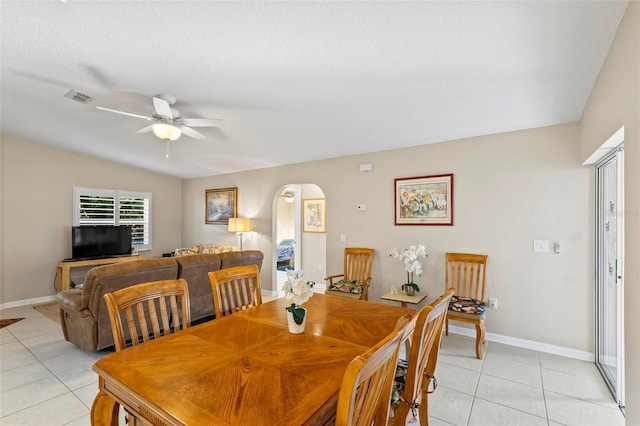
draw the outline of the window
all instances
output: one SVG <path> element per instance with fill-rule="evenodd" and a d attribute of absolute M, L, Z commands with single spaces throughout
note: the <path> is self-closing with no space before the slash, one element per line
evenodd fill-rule
<path fill-rule="evenodd" d="M 151 193 L 89 188 L 74 187 L 74 215 L 73 226 L 92 225 L 119 225 L 132 227 L 132 246 L 138 250 L 151 250 Z"/>

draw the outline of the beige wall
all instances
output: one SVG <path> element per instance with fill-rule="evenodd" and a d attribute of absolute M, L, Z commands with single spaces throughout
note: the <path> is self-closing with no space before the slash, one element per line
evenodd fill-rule
<path fill-rule="evenodd" d="M 584 111 L 581 130 L 580 160 L 584 160 L 621 126 L 625 126 L 625 197 L 625 251 L 624 272 L 625 293 L 624 298 L 626 306 L 625 315 L 626 400 L 627 404 L 626 425 L 640 425 L 640 343 L 640 311 L 635 306 L 640 300 L 640 207 L 640 117 L 640 2 L 630 1 L 627 10 Z"/>
<path fill-rule="evenodd" d="M 203 224 L 204 189 L 237 186 L 239 195 L 239 215 L 255 218 L 258 232 L 251 241 L 245 240 L 245 248 L 263 249 L 266 259 L 272 258 L 272 202 L 281 187 L 290 182 L 314 183 L 321 188 L 327 198 L 326 271 L 341 271 L 343 248 L 350 245 L 376 248 L 371 299 L 376 300 L 394 284 L 401 284 L 405 278 L 402 263 L 388 257 L 389 249 L 420 243 L 426 244 L 429 256 L 424 265 L 426 273 L 417 281 L 428 291 L 430 301 L 443 292 L 445 251 L 469 251 L 489 254 L 489 296 L 499 298 L 500 309 L 490 312 L 487 327 L 489 332 L 592 352 L 593 348 L 593 289 L 590 285 L 589 262 L 591 202 L 590 171 L 578 163 L 579 123 L 501 134 L 431 145 L 190 180 L 183 182 L 183 235 L 187 244 L 196 243 L 206 236 L 214 243 L 232 239 L 222 227 L 218 230 Z M 455 227 L 394 226 L 393 194 L 394 178 L 426 175 L 454 172 Z M 562 244 L 562 254 L 533 253 L 532 239 L 545 239 Z M 271 264 L 265 264 L 262 275 L 264 288 L 271 289 Z M 373 172 L 359 172 L 360 163 L 374 163 Z M 356 203 L 366 203 L 366 212 L 356 212 Z M 571 315 L 567 314 L 567 302 L 572 300 Z M 346 234 L 346 244 L 339 241 L 340 233 Z"/>
<path fill-rule="evenodd" d="M 488 332 L 593 352 L 593 174 L 591 168 L 578 165 L 619 127 L 625 125 L 626 280 L 625 300 L 633 302 L 640 300 L 640 204 L 640 99 L 640 3 L 631 1 L 587 105 L 582 122 L 411 148 L 183 181 L 4 136 L 0 146 L 0 230 L 3 234 L 0 249 L 0 303 L 51 295 L 56 261 L 69 255 L 67 229 L 71 226 L 72 190 L 73 185 L 149 191 L 153 192 L 154 256 L 182 245 L 210 242 L 237 245 L 237 237 L 222 226 L 204 225 L 204 191 L 208 188 L 239 187 L 239 215 L 255 218 L 256 233 L 245 242 L 247 248 L 263 250 L 267 259 L 272 258 L 272 203 L 279 188 L 290 182 L 317 184 L 327 195 L 326 270 L 340 270 L 344 246 L 376 247 L 372 300 L 403 279 L 402 265 L 387 256 L 389 249 L 424 242 L 430 255 L 419 283 L 429 291 L 429 301 L 442 292 L 444 252 L 453 250 L 489 253 L 489 296 L 499 298 L 500 310 L 489 312 Z M 394 227 L 393 222 L 393 178 L 453 172 L 455 176 L 455 227 Z M 626 309 L 627 425 L 640 425 L 640 364 L 634 361 L 640 358 L 640 312 L 636 309 Z M 532 253 L 532 239 L 545 239 L 562 244 L 561 255 Z M 270 290 L 271 264 L 266 261 L 262 276 Z M 360 163 L 374 163 L 374 171 L 362 174 L 357 168 Z M 367 212 L 355 212 L 355 203 L 366 203 Z M 339 242 L 341 232 L 347 235 L 346 243 Z"/>
<path fill-rule="evenodd" d="M 152 192 L 152 235 L 153 251 L 141 253 L 146 256 L 160 256 L 162 252 L 170 251 L 181 245 L 181 180 L 106 161 L 3 135 L 0 142 L 2 187 L 1 204 L 2 256 L 0 260 L 0 304 L 54 295 L 54 279 L 57 262 L 71 255 L 70 230 L 72 223 L 72 198 L 73 186 L 102 188 Z"/>

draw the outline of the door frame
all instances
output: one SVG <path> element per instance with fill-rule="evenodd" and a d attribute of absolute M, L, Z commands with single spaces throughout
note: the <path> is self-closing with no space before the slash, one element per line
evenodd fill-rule
<path fill-rule="evenodd" d="M 620 408 L 624 414 L 625 402 L 625 379 L 624 372 L 625 368 L 624 335 L 624 145 L 623 141 L 604 156 L 595 166 L 595 246 L 595 346 L 595 363 Z M 601 178 L 605 172 L 604 168 L 615 159 L 616 173 L 616 199 L 611 211 L 616 222 L 615 231 L 615 265 L 602 265 L 603 251 L 607 250 L 601 236 L 603 226 L 605 221 L 602 203 L 607 203 L 611 200 L 602 200 L 603 187 Z M 601 330 L 601 319 L 611 313 L 606 309 L 612 306 L 602 306 L 607 302 L 601 298 L 602 291 L 610 282 L 600 278 L 609 271 L 613 272 L 615 283 L 615 308 L 616 358 L 615 384 L 612 380 L 612 374 L 606 370 L 601 361 L 601 346 L 606 344 L 605 340 L 609 330 Z"/>

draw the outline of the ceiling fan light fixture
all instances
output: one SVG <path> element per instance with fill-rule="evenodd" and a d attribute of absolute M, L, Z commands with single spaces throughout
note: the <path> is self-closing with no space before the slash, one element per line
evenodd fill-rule
<path fill-rule="evenodd" d="M 180 128 L 168 123 L 160 122 L 152 125 L 152 129 L 154 134 L 159 138 L 163 140 L 172 141 L 176 140 L 180 137 L 182 133 Z"/>
<path fill-rule="evenodd" d="M 293 193 L 289 192 L 285 192 L 283 195 L 284 201 L 288 203 L 292 203 L 295 201 L 295 197 Z"/>

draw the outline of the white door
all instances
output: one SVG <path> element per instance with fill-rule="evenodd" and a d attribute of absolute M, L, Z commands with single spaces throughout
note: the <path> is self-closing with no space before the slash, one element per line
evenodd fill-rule
<path fill-rule="evenodd" d="M 620 407 L 624 410 L 624 297 L 623 252 L 624 248 L 623 169 L 623 147 L 622 145 L 596 165 L 596 325 L 596 363 Z"/>

